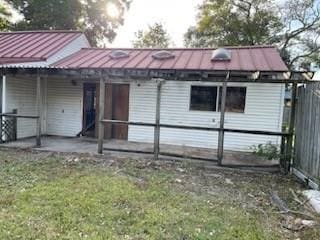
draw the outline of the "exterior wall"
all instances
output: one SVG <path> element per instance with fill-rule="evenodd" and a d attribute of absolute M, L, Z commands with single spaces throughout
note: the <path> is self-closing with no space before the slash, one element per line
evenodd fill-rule
<path fill-rule="evenodd" d="M 284 85 L 274 84 L 238 83 L 228 85 L 241 86 L 247 86 L 247 91 L 245 113 L 226 113 L 225 118 L 225 127 L 229 128 L 259 130 L 280 131 L 282 123 L 284 89 Z M 216 112 L 192 111 L 189 110 L 190 95 L 190 88 L 192 84 L 197 85 L 216 85 L 196 82 L 182 82 L 166 81 L 162 87 L 161 100 L 161 123 L 188 125 L 192 126 L 215 127 L 219 127 L 219 122 L 220 114 Z M 156 86 L 154 82 L 139 81 L 130 85 L 130 102 L 129 119 L 132 121 L 142 121 L 154 123 L 155 119 L 156 93 Z M 198 147 L 217 148 L 218 136 L 217 132 L 197 131 L 193 130 L 171 129 L 161 128 L 160 139 L 161 143 L 181 145 L 186 145 Z M 230 133 L 225 133 L 225 149 L 234 150 L 248 150 L 251 146 L 270 141 L 279 144 L 280 140 L 279 137 Z M 129 141 L 148 142 L 153 142 L 153 128 L 137 126 L 129 126 Z"/>
<path fill-rule="evenodd" d="M 43 110 L 42 129 L 42 133 L 47 134 L 66 136 L 75 136 L 82 129 L 82 83 L 78 82 L 77 86 L 71 85 L 71 79 L 61 82 L 58 80 L 49 80 L 43 79 L 41 83 L 42 85 L 42 106 Z M 19 114 L 26 115 L 36 115 L 36 79 L 21 77 L 9 77 L 4 77 L 5 81 L 3 85 L 2 98 L 2 107 L 5 112 L 10 112 L 14 109 L 17 109 Z M 13 64 L 11 65 L 28 66 L 36 67 L 41 66 L 47 66 L 74 53 L 82 48 L 90 46 L 84 34 L 74 40 L 62 49 L 52 56 L 45 62 L 37 62 Z M 36 121 L 33 119 L 23 119 L 19 118 L 17 122 L 17 138 L 24 138 L 36 135 Z"/>
<path fill-rule="evenodd" d="M 77 38 L 59 51 L 48 59 L 47 62 L 48 66 L 49 65 L 58 61 L 78 51 L 83 48 L 90 47 L 90 45 L 87 39 L 83 33 L 81 36 Z"/>
<path fill-rule="evenodd" d="M 42 123 L 42 134 L 56 135 L 72 137 L 76 136 L 82 129 L 82 106 L 83 83 L 80 81 L 75 81 L 76 85 L 72 84 L 71 79 L 52 79 L 43 79 L 41 83 L 42 91 L 42 110 L 43 114 Z M 25 115 L 36 115 L 36 79 L 27 78 L 7 77 L 6 82 L 6 112 L 10 112 L 14 109 L 18 109 L 18 114 Z M 35 136 L 36 132 L 36 121 L 33 119 L 27 119 L 19 118 L 17 122 L 17 137 L 20 138 Z"/>
<path fill-rule="evenodd" d="M 18 114 L 25 115 L 36 115 L 36 79 L 29 79 L 13 77 L 8 77 L 7 75 L 5 84 L 6 90 L 6 97 L 5 101 L 6 103 L 5 112 L 12 112 L 13 109 L 17 109 Z M 36 121 L 33 119 L 25 119 L 19 118 L 17 121 L 17 138 L 23 138 L 33 136 L 35 136 L 36 132 Z"/>
<path fill-rule="evenodd" d="M 83 115 L 83 82 L 79 80 L 49 78 L 42 81 L 43 99 L 43 134 L 75 137 L 81 131 Z M 277 84 L 238 83 L 231 85 L 242 86 L 247 86 L 247 92 L 245 113 L 226 113 L 225 126 L 229 128 L 276 131 L 281 131 L 283 107 L 284 86 Z M 215 85 L 196 82 L 180 82 L 168 81 L 163 84 L 161 96 L 161 123 L 176 124 L 195 126 L 214 127 L 219 127 L 219 112 L 189 111 L 190 91 L 191 85 Z M 156 93 L 156 83 L 148 81 L 137 81 L 130 84 L 129 115 L 129 121 L 141 121 L 153 123 L 155 119 Z M 36 115 L 36 83 L 35 79 L 7 77 L 6 82 L 6 112 L 18 109 L 19 114 Z M 218 135 L 216 132 L 161 128 L 161 143 L 211 148 L 217 148 Z M 251 146 L 270 141 L 280 144 L 279 137 L 231 133 L 225 133 L 225 149 L 232 150 L 248 150 Z M 153 142 L 153 128 L 136 126 L 129 126 L 128 141 Z M 18 138 L 34 136 L 36 127 L 35 120 L 25 119 L 18 119 Z"/>
<path fill-rule="evenodd" d="M 48 79 L 47 82 L 47 129 L 46 133 L 49 135 L 56 135 L 63 136 L 74 137 L 82 130 L 83 96 L 83 84 L 80 80 L 72 81 L 72 79 Z M 75 86 L 72 82 L 76 83 Z"/>

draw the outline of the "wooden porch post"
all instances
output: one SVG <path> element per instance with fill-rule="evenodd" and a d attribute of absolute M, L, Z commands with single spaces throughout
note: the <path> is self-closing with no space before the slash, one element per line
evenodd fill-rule
<path fill-rule="evenodd" d="M 101 154 L 103 153 L 103 149 L 104 131 L 104 123 L 101 121 L 104 119 L 105 103 L 105 81 L 101 75 L 100 77 L 100 82 L 99 93 L 100 91 L 99 98 L 99 122 L 98 127 L 99 125 L 98 134 L 98 153 Z"/>
<path fill-rule="evenodd" d="M 218 165 L 222 165 L 223 156 L 224 146 L 224 129 L 225 111 L 226 100 L 227 88 L 227 83 L 230 77 L 230 72 L 228 72 L 226 77 L 223 83 L 222 90 L 221 99 L 220 118 L 220 126 L 218 140 Z"/>
<path fill-rule="evenodd" d="M 285 173 L 289 172 L 292 158 L 293 156 L 293 150 L 294 130 L 295 122 L 296 108 L 297 88 L 297 83 L 293 83 L 292 85 L 291 104 L 291 108 L 289 126 L 289 134 L 290 134 L 287 139 L 287 145 L 286 162 L 284 171 Z"/>
<path fill-rule="evenodd" d="M 37 117 L 36 126 L 36 146 L 39 147 L 41 146 L 41 130 L 42 112 L 42 106 L 41 102 L 42 98 L 41 89 L 41 78 L 38 72 L 37 76 L 36 93 L 36 108 L 38 119 Z"/>
<path fill-rule="evenodd" d="M 154 128 L 154 159 L 158 161 L 160 149 L 160 119 L 161 101 L 161 87 L 162 83 L 161 80 L 157 80 L 157 88 L 156 107 L 156 111 L 155 122 L 156 126 Z"/>

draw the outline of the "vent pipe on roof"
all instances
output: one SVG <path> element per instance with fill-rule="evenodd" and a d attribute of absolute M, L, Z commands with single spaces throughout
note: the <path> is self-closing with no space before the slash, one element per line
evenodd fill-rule
<path fill-rule="evenodd" d="M 224 48 L 220 48 L 213 50 L 212 54 L 211 61 L 230 61 L 231 59 L 231 51 Z"/>

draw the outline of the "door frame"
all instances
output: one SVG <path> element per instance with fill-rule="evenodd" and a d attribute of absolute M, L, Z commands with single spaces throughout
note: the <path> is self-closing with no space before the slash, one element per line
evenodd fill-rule
<path fill-rule="evenodd" d="M 117 114 L 119 114 L 119 110 L 117 107 L 120 105 L 114 100 L 120 97 L 121 101 L 118 103 L 122 103 L 120 113 L 120 117 L 116 120 L 128 121 L 129 119 L 129 105 L 130 97 L 129 99 L 130 93 L 130 84 L 126 84 L 125 83 L 121 84 L 113 84 L 112 87 L 112 119 L 116 119 Z M 112 139 L 117 139 L 128 140 L 128 132 L 129 130 L 128 125 L 119 124 L 117 125 L 113 125 L 111 135 Z M 116 85 L 116 91 L 114 91 L 115 87 Z M 117 93 L 119 94 L 117 97 Z M 123 87 L 125 88 L 120 88 Z"/>
<path fill-rule="evenodd" d="M 114 118 L 113 113 L 113 95 L 112 86 L 117 85 L 127 85 L 128 87 L 128 98 L 127 106 L 128 110 L 127 115 L 129 121 L 130 103 L 130 83 L 120 83 L 117 82 L 113 83 L 107 83 L 105 84 L 106 88 L 105 93 L 106 93 L 105 102 L 105 114 L 104 118 L 107 119 L 112 119 Z M 104 131 L 104 139 L 117 139 L 113 137 L 113 124 L 105 124 Z M 96 106 L 96 125 L 97 127 L 98 126 L 99 118 L 99 108 L 100 107 Z M 99 90 L 100 87 L 98 82 L 97 87 L 97 99 L 96 103 L 98 106 L 100 97 L 99 95 L 100 91 Z M 98 128 L 96 127 L 95 132 L 95 137 L 99 136 L 98 135 Z M 129 128 L 127 131 L 127 135 L 126 140 L 128 139 Z M 109 107 L 109 111 L 108 112 L 107 107 Z"/>
<path fill-rule="evenodd" d="M 86 92 L 86 85 L 88 86 L 95 87 L 96 95 L 95 110 L 96 108 L 95 119 L 96 119 L 98 114 L 97 113 L 97 101 L 98 101 L 97 97 L 98 93 L 97 94 L 98 89 L 97 87 L 97 83 L 91 82 L 85 82 L 83 83 L 82 94 L 82 100 L 83 104 L 82 105 L 82 134 L 84 134 L 83 132 L 87 126 L 86 117 L 86 110 L 87 104 L 85 90 Z M 96 126 L 95 124 L 95 128 L 94 132 L 96 132 Z"/>

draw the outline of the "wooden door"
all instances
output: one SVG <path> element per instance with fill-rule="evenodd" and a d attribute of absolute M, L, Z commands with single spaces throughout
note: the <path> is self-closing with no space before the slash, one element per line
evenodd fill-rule
<path fill-rule="evenodd" d="M 113 97 L 112 91 L 113 89 L 112 84 L 106 84 L 105 91 L 105 111 L 104 118 L 107 119 L 113 119 L 112 109 Z M 109 123 L 107 123 L 105 124 L 104 137 L 106 139 L 111 139 L 112 137 L 112 131 L 113 125 Z"/>
<path fill-rule="evenodd" d="M 129 84 L 106 84 L 105 95 L 105 114 L 104 118 L 107 119 L 119 120 L 124 121 L 128 121 L 129 111 Z M 128 136 L 128 126 L 120 124 L 105 124 L 105 128 L 104 139 L 120 139 L 127 140 Z M 98 122 L 98 118 L 96 121 Z M 96 135 L 97 137 L 97 130 Z"/>
<path fill-rule="evenodd" d="M 112 117 L 115 121 L 116 120 L 128 121 L 129 109 L 129 85 L 127 84 L 112 84 Z M 128 136 L 128 127 L 127 125 L 119 124 L 114 124 L 112 127 L 112 138 L 117 139 L 122 139 L 127 140 Z"/>

